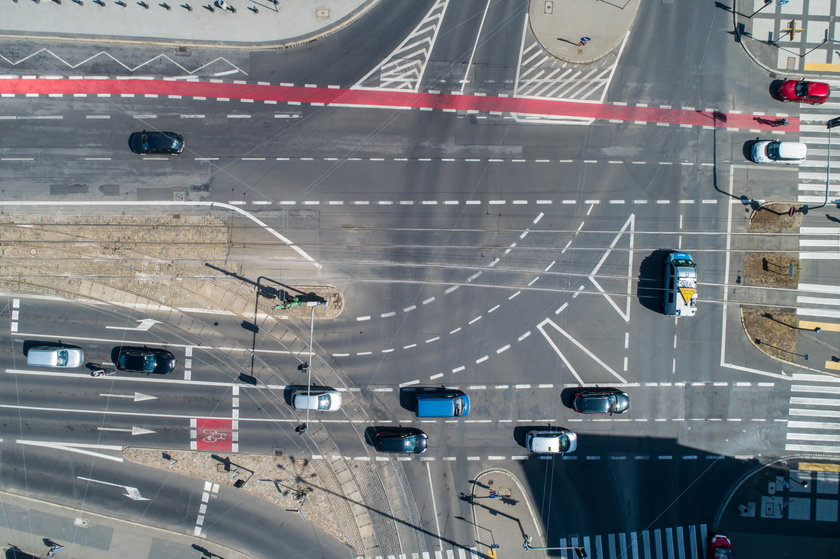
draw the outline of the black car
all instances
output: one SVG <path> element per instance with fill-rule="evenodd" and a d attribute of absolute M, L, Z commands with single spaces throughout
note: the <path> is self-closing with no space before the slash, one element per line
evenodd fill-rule
<path fill-rule="evenodd" d="M 419 429 L 406 427 L 395 427 L 391 428 L 378 428 L 373 435 L 373 445 L 375 449 L 382 452 L 405 453 L 412 453 L 417 454 L 425 452 L 427 448 L 427 435 Z"/>
<path fill-rule="evenodd" d="M 587 414 L 619 414 L 623 413 L 629 409 L 630 401 L 629 397 L 626 393 L 614 388 L 606 388 L 594 387 L 592 388 L 584 388 L 575 393 L 572 398 L 572 406 L 575 411 Z"/>
<path fill-rule="evenodd" d="M 174 132 L 144 131 L 132 133 L 128 141 L 130 149 L 133 153 L 140 154 L 163 154 L 174 155 L 181 154 L 184 148 L 184 140 L 182 136 Z"/>
<path fill-rule="evenodd" d="M 149 348 L 120 348 L 116 363 L 117 368 L 123 371 L 144 373 L 151 374 L 168 374 L 175 368 L 175 359 L 172 353 L 166 350 Z"/>

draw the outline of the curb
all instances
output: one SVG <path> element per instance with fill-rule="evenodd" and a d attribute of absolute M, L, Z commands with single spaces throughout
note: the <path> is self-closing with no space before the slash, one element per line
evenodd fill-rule
<path fill-rule="evenodd" d="M 150 525 L 141 524 L 134 521 L 110 516 L 86 510 L 80 509 L 19 494 L 0 489 L 0 495 L 35 503 L 45 507 L 54 507 L 60 509 L 65 512 L 87 516 L 96 517 L 105 521 L 119 524 L 120 523 L 180 538 L 191 540 L 189 535 Z M 253 559 L 252 557 L 241 552 L 224 544 L 219 543 L 211 539 L 205 537 L 200 539 L 213 542 L 213 544 L 225 550 L 229 558 L 242 558 Z"/>
<path fill-rule="evenodd" d="M 741 486 L 755 474 L 780 462 L 798 459 L 823 459 L 837 462 L 839 458 L 835 455 L 819 454 L 798 454 L 794 455 L 785 455 L 764 463 L 741 475 L 733 487 L 727 493 L 715 516 L 712 528 L 715 529 L 719 526 L 721 519 L 733 496 L 739 490 Z"/>

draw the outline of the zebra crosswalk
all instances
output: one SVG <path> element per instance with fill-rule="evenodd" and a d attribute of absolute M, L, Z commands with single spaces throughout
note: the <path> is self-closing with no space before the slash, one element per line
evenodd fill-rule
<path fill-rule="evenodd" d="M 578 537 L 561 538 L 556 547 L 571 549 L 562 550 L 561 558 L 574 559 L 576 556 L 574 548 L 583 547 L 588 557 L 607 559 L 692 559 L 705 557 L 708 538 L 707 524 L 669 527 L 647 530 Z"/>
<path fill-rule="evenodd" d="M 840 378 L 817 374 L 794 373 L 792 380 L 785 450 L 801 452 L 840 453 Z"/>
<path fill-rule="evenodd" d="M 552 557 L 561 557 L 565 559 L 577 559 L 575 548 L 583 548 L 587 556 L 593 559 L 698 559 L 706 556 L 708 537 L 707 524 L 669 527 L 647 530 L 569 537 L 552 541 L 544 547 L 552 547 Z M 366 559 L 470 559 L 487 556 L 487 550 L 474 547 L 458 548 L 370 557 Z M 505 548 L 509 545 L 520 546 L 520 542 L 510 542 L 500 546 L 499 555 L 504 555 Z M 545 545 L 534 541 L 530 544 L 535 548 Z"/>
<path fill-rule="evenodd" d="M 395 554 L 370 557 L 359 556 L 355 559 L 463 559 L 484 558 L 488 556 L 474 547 L 468 548 L 460 548 L 410 553 L 411 554 Z"/>
<path fill-rule="evenodd" d="M 826 181 L 828 181 L 828 204 L 840 200 L 840 156 L 830 160 L 829 151 L 829 141 L 836 146 L 840 143 L 840 131 L 835 130 L 831 137 L 825 123 L 840 114 L 840 101 L 829 101 L 821 105 L 809 106 L 804 104 L 800 110 L 800 141 L 808 145 L 808 155 L 806 161 L 800 164 L 798 182 L 798 202 L 806 204 L 823 203 L 826 199 Z M 833 91 L 840 91 L 840 80 L 827 80 Z"/>

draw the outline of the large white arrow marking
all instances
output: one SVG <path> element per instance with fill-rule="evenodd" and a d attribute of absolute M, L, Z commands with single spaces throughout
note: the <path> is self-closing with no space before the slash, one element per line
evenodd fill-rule
<path fill-rule="evenodd" d="M 132 428 L 114 428 L 98 427 L 97 429 L 101 431 L 124 432 L 130 433 L 134 436 L 139 435 L 150 434 L 154 434 L 155 431 L 135 426 L 130 427 Z"/>
<path fill-rule="evenodd" d="M 122 394 L 100 393 L 100 396 L 104 397 L 133 399 L 135 402 L 147 400 L 157 399 L 157 397 L 152 396 L 137 392 L 133 394 Z"/>
<path fill-rule="evenodd" d="M 110 486 L 119 487 L 125 489 L 126 493 L 124 495 L 129 498 L 133 500 L 145 501 L 150 499 L 142 497 L 139 491 L 136 487 L 127 486 L 98 480 L 81 476 L 77 476 L 78 479 Z"/>
<path fill-rule="evenodd" d="M 106 326 L 107 329 L 117 329 L 139 331 L 147 331 L 155 324 L 159 323 L 161 322 L 150 318 L 146 318 L 138 321 L 140 323 L 137 327 L 132 327 Z"/>
<path fill-rule="evenodd" d="M 122 462 L 125 460 L 120 456 L 115 456 L 93 451 L 87 449 L 106 450 L 121 452 L 123 447 L 119 445 L 85 444 L 86 443 L 68 443 L 45 441 L 37 441 L 20 439 L 16 440 L 18 444 L 48 448 L 72 452 L 118 462 Z"/>

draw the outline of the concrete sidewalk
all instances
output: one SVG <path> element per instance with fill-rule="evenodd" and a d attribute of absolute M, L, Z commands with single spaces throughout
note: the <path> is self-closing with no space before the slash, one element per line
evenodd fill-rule
<path fill-rule="evenodd" d="M 20 559 L 38 559 L 46 557 L 51 545 L 56 544 L 64 547 L 55 552 L 54 559 L 112 559 L 116 557 L 123 559 L 203 558 L 224 559 L 249 559 L 245 554 L 200 538 L 142 525 L 0 491 L 0 512 L 3 520 L 0 524 L 0 539 L 3 543 L 4 557 L 12 557 L 8 550 L 14 548 Z"/>
<path fill-rule="evenodd" d="M 526 550 L 523 545 L 527 538 L 531 538 L 530 545 L 536 548 L 544 546 L 543 536 L 531 505 L 520 482 L 511 472 L 501 469 L 492 469 L 479 474 L 474 480 L 472 494 L 461 497 L 469 501 L 472 506 L 475 540 L 481 547 L 480 551 L 485 557 L 523 558 L 528 557 L 532 559 L 540 557 L 543 552 Z"/>
<path fill-rule="evenodd" d="M 807 2 L 800 0 L 779 1 L 775 0 L 731 0 L 731 8 L 721 1 L 719 8 L 731 11 L 735 35 L 747 55 L 758 65 L 775 76 L 789 78 L 804 77 L 829 79 L 840 75 L 840 52 L 837 48 L 840 41 L 837 34 L 840 28 L 832 22 L 836 14 L 831 13 L 831 2 Z"/>
<path fill-rule="evenodd" d="M 529 10 L 531 29 L 542 47 L 558 59 L 577 64 L 592 63 L 610 54 L 622 41 L 630 31 L 640 4 L 640 0 L 531 0 Z"/>
<path fill-rule="evenodd" d="M 198 0 L 14 0 L 13 4 L 6 7 L 0 25 L 0 37 L 34 40 L 58 39 L 86 43 L 134 43 L 163 46 L 220 47 L 238 49 L 282 48 L 308 43 L 347 27 L 378 5 L 381 0 Z M 543 48 L 555 58 L 577 64 L 594 62 L 612 53 L 630 32 L 641 0 L 532 0 L 529 5 L 530 32 Z"/>
<path fill-rule="evenodd" d="M 0 24 L 0 37 L 37 40 L 58 39 L 102 43 L 137 43 L 155 45 L 201 46 L 250 49 L 288 47 L 310 42 L 335 32 L 351 24 L 378 4 L 380 0 L 224 0 L 78 0 L 17 0 L 5 7 Z"/>
<path fill-rule="evenodd" d="M 741 550 L 749 556 L 785 559 L 802 557 L 804 551 L 808 557 L 836 557 L 839 543 L 837 528 L 840 499 L 840 463 L 833 457 L 815 455 L 784 458 L 765 464 L 760 464 L 736 482 L 721 505 L 711 530 L 730 536 L 737 557 Z"/>

